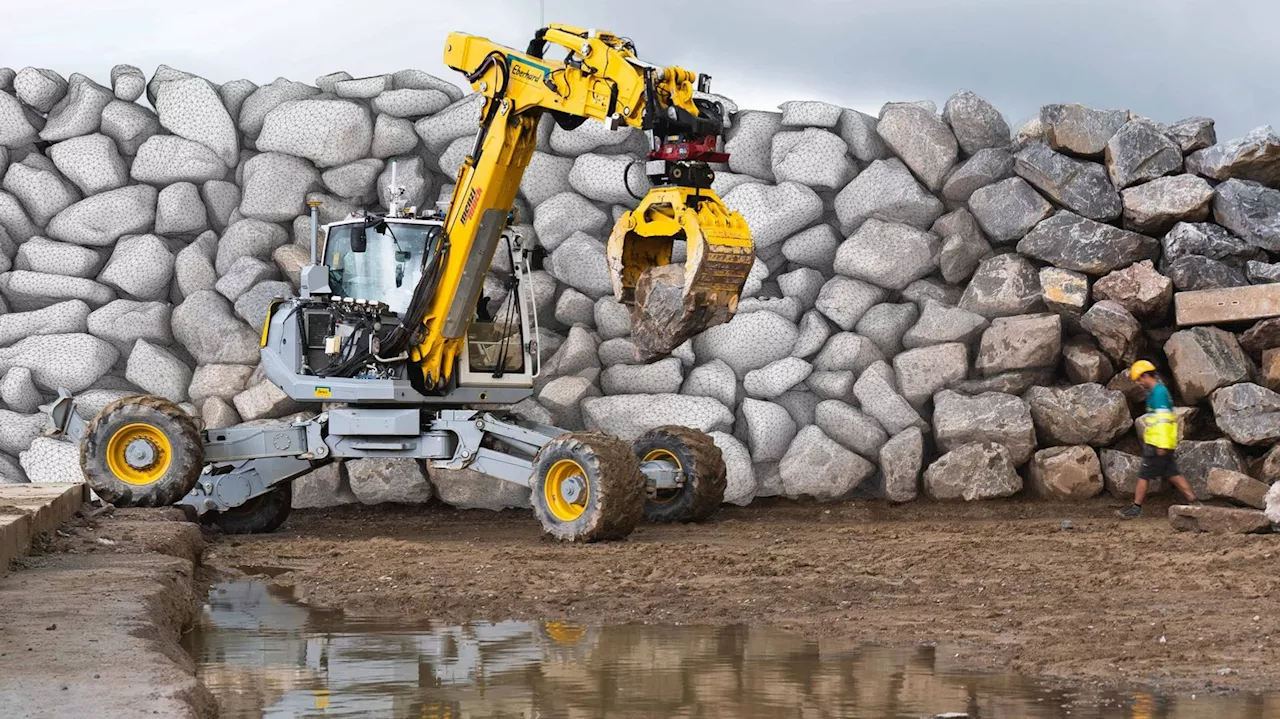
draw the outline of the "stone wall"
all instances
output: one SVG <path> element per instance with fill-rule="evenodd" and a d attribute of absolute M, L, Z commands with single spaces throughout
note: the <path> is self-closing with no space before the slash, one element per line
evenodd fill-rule
<path fill-rule="evenodd" d="M 1132 491 L 1141 446 L 1133 427 L 1142 399 L 1123 371 L 1135 357 L 1150 357 L 1165 371 L 1184 410 L 1183 470 L 1203 493 L 1211 466 L 1250 473 L 1268 483 L 1280 475 L 1280 455 L 1268 449 L 1279 435 L 1280 320 L 1177 331 L 1172 322 L 1173 292 L 1280 280 L 1280 191 L 1280 139 L 1267 128 L 1218 144 L 1211 119 L 1195 118 L 1165 126 L 1127 111 L 1054 104 L 1014 135 L 998 111 L 973 93 L 961 91 L 938 110 L 929 102 L 886 104 L 877 117 L 819 102 L 787 102 L 779 112 L 735 111 L 715 190 L 750 222 L 759 255 L 736 317 L 650 365 L 635 362 L 626 311 L 611 299 L 602 241 L 619 214 L 646 180 L 631 160 L 645 149 L 643 134 L 590 123 L 568 132 L 545 122 L 518 200 L 525 231 L 546 253 L 532 280 L 543 328 L 545 371 L 522 413 L 572 429 L 599 428 L 629 439 L 655 425 L 678 422 L 712 432 L 730 467 L 728 502 L 746 505 L 756 497 L 981 499 L 1027 492 L 1068 499 Z M 36 408 L 59 385 L 73 391 L 86 417 L 115 398 L 143 392 L 169 397 L 212 428 L 284 417 L 300 411 L 257 372 L 257 335 L 269 297 L 294 290 L 308 241 L 304 200 L 320 198 L 322 222 L 385 203 L 391 160 L 417 206 L 444 199 L 475 134 L 479 104 L 451 84 L 415 69 L 361 80 L 340 72 L 307 83 L 234 81 L 220 85 L 162 65 L 149 81 L 137 67 L 117 66 L 108 86 L 39 69 L 0 70 L 0 479 L 63 480 L 76 474 L 76 448 L 43 436 Z M 440 499 L 461 506 L 520 506 L 528 492 L 465 472 L 427 472 L 411 461 L 360 460 L 324 468 L 296 484 L 296 505 Z M 498 266 L 487 290 L 495 308 L 504 301 Z"/>

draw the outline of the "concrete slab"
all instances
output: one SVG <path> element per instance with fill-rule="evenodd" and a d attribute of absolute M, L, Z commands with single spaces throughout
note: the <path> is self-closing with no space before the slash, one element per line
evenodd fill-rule
<path fill-rule="evenodd" d="M 87 486 L 82 483 L 54 484 L 20 484 L 0 485 L 0 575 L 7 571 L 10 560 L 28 552 L 33 536 L 52 531 L 72 517 L 86 499 Z"/>
<path fill-rule="evenodd" d="M 1260 319 L 1280 316 L 1280 283 L 1216 289 L 1181 292 L 1176 293 L 1174 297 L 1176 319 L 1178 326 L 1188 326 Z"/>

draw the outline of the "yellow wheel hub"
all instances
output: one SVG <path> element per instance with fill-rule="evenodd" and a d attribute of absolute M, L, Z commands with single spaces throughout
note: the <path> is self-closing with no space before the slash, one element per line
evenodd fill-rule
<path fill-rule="evenodd" d="M 642 458 L 641 462 L 658 461 L 666 461 L 673 464 L 682 475 L 684 471 L 678 458 L 667 449 L 652 449 Z M 660 489 L 653 493 L 649 501 L 656 503 L 666 503 L 676 498 L 682 492 L 680 487 L 665 489 Z"/>
<path fill-rule="evenodd" d="M 129 484 L 146 485 L 157 481 L 165 475 L 172 461 L 172 446 L 164 433 L 152 425 L 141 423 L 133 423 L 125 426 L 116 431 L 108 442 L 106 453 L 108 467 L 117 478 Z"/>
<path fill-rule="evenodd" d="M 561 459 L 553 464 L 547 473 L 543 486 L 545 502 L 552 515 L 560 521 L 569 522 L 576 520 L 584 513 L 590 497 L 590 487 L 585 469 L 573 459 Z"/>

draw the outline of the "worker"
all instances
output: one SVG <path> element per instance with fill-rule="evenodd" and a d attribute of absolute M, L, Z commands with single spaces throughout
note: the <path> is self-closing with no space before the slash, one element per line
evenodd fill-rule
<path fill-rule="evenodd" d="M 1148 360 L 1137 360 L 1130 369 L 1130 378 L 1142 386 L 1147 392 L 1143 457 L 1133 503 L 1116 513 L 1123 519 L 1132 519 L 1141 516 L 1142 506 L 1152 481 L 1167 478 L 1191 504 L 1197 500 L 1187 480 L 1179 472 L 1176 465 L 1175 452 L 1178 440 L 1177 421 L 1170 392 L 1156 372 L 1156 367 Z"/>

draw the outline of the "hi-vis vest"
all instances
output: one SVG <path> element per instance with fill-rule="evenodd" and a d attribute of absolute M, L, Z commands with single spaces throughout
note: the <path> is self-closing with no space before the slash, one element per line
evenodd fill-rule
<path fill-rule="evenodd" d="M 1145 429 L 1143 439 L 1145 443 L 1161 449 L 1171 450 L 1176 449 L 1178 439 L 1177 434 L 1177 421 L 1175 413 L 1170 410 L 1154 410 L 1146 414 L 1144 418 Z"/>

